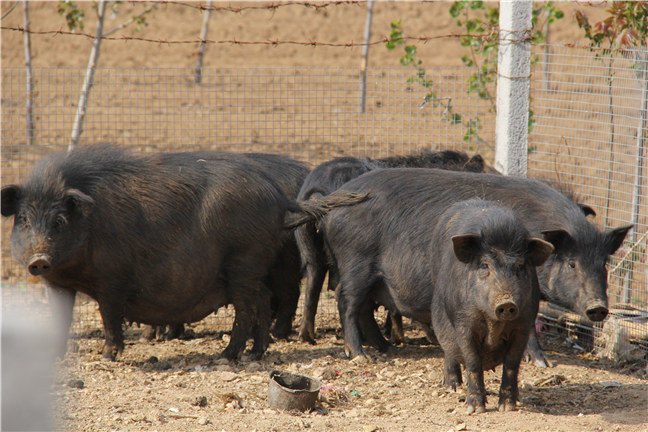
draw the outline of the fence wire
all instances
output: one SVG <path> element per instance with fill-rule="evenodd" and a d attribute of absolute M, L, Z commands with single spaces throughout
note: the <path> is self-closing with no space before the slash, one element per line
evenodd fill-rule
<path fill-rule="evenodd" d="M 422 103 L 430 89 L 408 81 L 410 70 L 374 68 L 367 69 L 366 111 L 359 113 L 360 74 L 358 69 L 334 68 L 204 68 L 201 84 L 195 84 L 193 69 L 97 69 L 80 145 L 98 142 L 112 142 L 141 152 L 210 149 L 283 153 L 315 165 L 338 155 L 381 157 L 423 149 L 454 149 L 480 153 L 490 162 L 494 154 L 494 115 L 490 102 L 468 92 L 468 80 L 473 71 L 467 68 L 441 68 L 428 70 L 426 79 L 432 79 L 438 103 Z M 587 50 L 551 46 L 546 57 L 538 46 L 539 59 L 532 76 L 532 108 L 536 122 L 530 136 L 529 175 L 557 179 L 568 184 L 598 213 L 593 222 L 604 228 L 628 224 L 632 218 L 633 193 L 638 163 L 645 167 L 645 157 L 636 159 L 637 126 L 640 110 L 640 89 L 631 60 L 597 58 Z M 66 149 L 85 69 L 35 68 L 35 145 L 27 146 L 24 68 L 2 69 L 2 185 L 18 182 L 28 174 L 34 162 L 55 151 Z M 627 326 L 636 344 L 646 343 L 647 321 L 616 320 L 631 308 L 646 316 L 648 297 L 645 239 L 632 245 L 630 236 L 611 263 L 610 300 L 615 315 L 594 330 L 575 316 L 543 310 L 543 316 L 552 329 L 559 329 L 584 347 L 607 346 L 602 339 L 608 324 Z M 8 243 L 12 220 L 2 219 L 2 297 L 4 304 L 48 301 L 43 285 L 30 276 L 11 258 Z M 78 298 L 72 330 L 79 334 L 102 328 L 95 301 Z M 318 326 L 338 327 L 334 297 L 324 293 L 318 314 Z M 227 330 L 231 324 L 231 309 L 223 309 L 200 324 Z M 637 220 L 635 243 L 647 229 L 645 175 Z M 621 309 L 623 286 L 630 295 L 628 309 Z M 452 123 L 449 109 L 461 115 L 462 121 Z M 477 118 L 481 127 L 474 131 L 468 126 Z M 612 82 L 612 104 L 608 97 L 608 82 Z"/>
<path fill-rule="evenodd" d="M 420 108 L 429 89 L 407 82 L 412 75 L 405 69 L 368 69 L 365 113 L 359 113 L 360 73 L 357 69 L 331 68 L 204 68 L 201 84 L 194 84 L 194 69 L 138 69 L 98 69 L 89 102 L 80 145 L 101 142 L 112 142 L 141 152 L 210 149 L 283 153 L 315 165 L 336 156 L 381 157 L 424 149 L 447 148 L 481 152 L 487 159 L 492 157 L 494 142 L 494 113 L 488 111 L 489 103 L 467 93 L 470 71 L 463 68 L 434 69 L 427 78 L 434 80 L 434 89 L 446 103 L 436 106 L 429 102 Z M 67 147 L 85 69 L 35 68 L 33 73 L 36 91 L 34 103 L 36 145 L 26 147 L 25 69 L 5 67 L 2 71 L 2 185 L 18 182 L 29 173 L 35 161 Z M 9 240 L 12 219 L 2 219 L 2 297 L 5 304 L 30 301 L 47 302 L 46 292 L 37 279 L 31 277 L 10 257 Z M 77 302 L 73 331 L 83 334 L 102 327 L 95 301 L 82 297 Z M 318 325 L 337 327 L 337 310 L 331 293 L 323 293 L 318 316 Z M 447 103 L 467 118 L 480 116 L 485 126 L 477 134 L 461 123 L 454 124 L 448 120 Z M 221 329 L 231 328 L 231 314 L 224 311 L 206 321 Z"/>
<path fill-rule="evenodd" d="M 538 59 L 532 78 L 532 107 L 535 124 L 530 135 L 529 175 L 550 178 L 572 186 L 581 201 L 593 207 L 597 214 L 593 222 L 600 227 L 606 229 L 634 223 L 634 228 L 609 263 L 609 295 L 611 315 L 604 323 L 594 326 L 575 315 L 545 308 L 545 316 L 553 326 L 558 326 L 579 346 L 588 350 L 595 347 L 613 356 L 621 351 L 632 351 L 641 346 L 645 349 L 648 338 L 648 268 L 646 259 L 648 222 L 648 191 L 646 179 L 646 123 L 641 121 L 647 107 L 641 93 L 648 77 L 645 64 L 636 59 L 644 53 L 631 51 L 610 53 L 550 45 L 536 48 Z M 632 346 L 617 346 L 620 331 Z"/>

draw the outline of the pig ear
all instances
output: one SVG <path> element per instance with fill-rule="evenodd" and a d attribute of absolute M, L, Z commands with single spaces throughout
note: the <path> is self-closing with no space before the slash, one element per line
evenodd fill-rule
<path fill-rule="evenodd" d="M 605 233 L 606 237 L 606 241 L 608 249 L 608 253 L 612 256 L 622 244 L 628 232 L 634 225 L 628 225 L 611 230 Z"/>
<path fill-rule="evenodd" d="M 555 251 L 559 252 L 565 248 L 567 244 L 572 238 L 568 231 L 560 229 L 558 230 L 552 230 L 542 231 L 542 234 L 545 240 L 549 242 L 553 245 Z"/>
<path fill-rule="evenodd" d="M 458 260 L 464 263 L 470 263 L 475 258 L 480 255 L 480 245 L 481 237 L 479 234 L 472 234 L 457 235 L 452 237 L 453 247 L 454 253 Z"/>
<path fill-rule="evenodd" d="M 484 161 L 482 156 L 478 154 L 473 156 L 464 164 L 463 169 L 464 171 L 482 173 L 480 172 L 484 172 Z"/>
<path fill-rule="evenodd" d="M 88 195 L 84 193 L 77 189 L 70 189 L 66 191 L 65 204 L 69 212 L 72 213 L 78 210 L 85 212 L 88 208 L 94 204 L 94 200 Z"/>
<path fill-rule="evenodd" d="M 595 217 L 596 215 L 596 213 L 593 208 L 587 205 L 578 203 L 582 211 L 585 215 L 586 216 L 590 216 L 590 215 Z"/>
<path fill-rule="evenodd" d="M 3 216 L 7 217 L 16 214 L 20 200 L 21 199 L 22 191 L 21 187 L 17 185 L 9 185 L 1 189 L 1 198 L 0 211 Z"/>
<path fill-rule="evenodd" d="M 554 251 L 554 247 L 549 242 L 536 238 L 530 238 L 527 244 L 527 260 L 531 266 L 539 266 L 543 264 L 549 257 Z"/>

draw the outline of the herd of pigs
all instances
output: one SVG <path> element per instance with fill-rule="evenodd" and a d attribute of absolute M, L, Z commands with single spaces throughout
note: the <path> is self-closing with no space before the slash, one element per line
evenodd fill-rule
<path fill-rule="evenodd" d="M 301 162 L 280 155 L 207 151 L 139 155 L 117 146 L 94 145 L 42 159 L 23 183 L 1 188 L 1 215 L 15 218 L 10 244 L 14 258 L 48 283 L 53 310 L 69 328 L 76 291 L 97 300 L 105 331 L 104 360 L 113 360 L 124 347 L 122 322 L 147 323 L 149 336 L 166 327 L 177 334 L 186 323 L 196 322 L 229 303 L 235 308 L 235 319 L 224 357 L 236 360 L 252 338 L 251 358 L 261 357 L 273 337 L 285 338 L 291 333 L 303 276 L 307 280 L 300 339 L 315 343 L 314 321 L 318 301 L 327 272 L 329 289 L 335 291 L 346 353 L 350 357 L 367 356 L 362 345 L 370 345 L 382 352 L 392 349 L 373 316 L 378 305 L 389 311 L 393 338 L 400 338 L 402 315 L 419 322 L 444 350 L 444 381 L 447 386 L 461 386 L 464 365 L 469 413 L 485 411 L 486 398 L 483 371 L 503 364 L 499 403 L 500 410 L 514 410 L 518 394 L 518 371 L 525 352 L 539 365 L 548 364 L 533 327 L 540 299 L 545 299 L 600 322 L 607 316 L 607 261 L 620 246 L 631 225 L 601 232 L 591 221 L 594 211 L 558 185 L 536 180 L 502 176 L 484 163 L 483 158 L 453 151 L 426 152 L 380 159 L 335 158 L 311 170 Z"/>

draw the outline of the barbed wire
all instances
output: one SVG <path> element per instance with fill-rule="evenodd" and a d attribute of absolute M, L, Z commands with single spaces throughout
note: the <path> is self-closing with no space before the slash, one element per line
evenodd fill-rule
<path fill-rule="evenodd" d="M 311 40 L 307 41 L 287 40 L 271 40 L 251 41 L 231 39 L 215 40 L 208 39 L 204 40 L 205 43 L 214 44 L 255 45 L 271 45 L 273 46 L 282 45 L 321 46 L 332 47 L 356 47 L 368 45 L 375 45 L 385 43 L 389 41 L 390 37 L 383 37 L 383 38 L 368 42 L 324 42 Z M 88 33 L 67 31 L 65 30 L 26 30 L 21 26 L 14 27 L 8 26 L 0 26 L 2 30 L 25 32 L 35 35 L 51 35 L 56 36 L 61 35 L 85 37 L 89 39 L 97 39 L 98 36 Z M 166 44 L 196 44 L 203 41 L 199 38 L 183 40 L 175 40 L 157 39 L 135 36 L 105 36 L 101 39 L 108 40 L 139 41 Z M 425 42 L 438 39 L 447 38 L 456 38 L 467 36 L 481 38 L 486 38 L 493 37 L 493 33 L 486 33 L 482 34 L 448 34 L 429 36 L 410 36 L 404 35 L 399 39 L 410 41 Z M 531 39 L 522 39 L 518 41 L 506 41 L 509 42 L 519 42 Z"/>
<path fill-rule="evenodd" d="M 319 47 L 333 47 L 346 48 L 379 45 L 392 40 L 386 36 L 379 39 L 367 42 L 330 42 L 310 40 L 306 41 L 292 40 L 248 40 L 226 39 L 218 40 L 206 39 L 203 43 L 212 44 L 253 45 L 264 45 L 268 46 L 291 45 Z M 488 33 L 474 34 L 453 33 L 425 36 L 412 36 L 404 35 L 399 38 L 405 41 L 426 43 L 433 40 L 464 37 L 479 38 L 486 40 L 498 38 L 499 30 L 494 29 Z M 93 34 L 59 29 L 55 30 L 26 30 L 21 26 L 0 26 L 1 30 L 24 32 L 34 35 L 47 35 L 58 36 L 58 35 L 83 37 L 93 40 L 99 37 Z M 102 40 L 123 41 L 131 41 L 164 44 L 198 44 L 203 42 L 200 38 L 180 40 L 157 39 L 138 36 L 125 36 L 102 36 Z M 552 46 L 561 46 L 569 48 L 608 52 L 617 52 L 625 54 L 642 48 L 614 48 L 594 47 L 571 42 L 553 43 Z M 511 44 L 532 41 L 531 35 L 524 38 L 500 40 L 500 43 Z"/>
<path fill-rule="evenodd" d="M 239 13 L 246 10 L 275 10 L 282 7 L 289 6 L 301 6 L 311 8 L 318 10 L 332 6 L 348 5 L 355 6 L 365 5 L 366 1 L 339 0 L 324 2 L 293 1 L 287 2 L 278 2 L 262 5 L 242 6 L 238 7 L 230 6 L 220 6 L 206 5 L 199 3 L 190 3 L 170 0 L 168 1 L 146 1 L 150 3 L 177 5 L 202 10 L 229 12 Z"/>

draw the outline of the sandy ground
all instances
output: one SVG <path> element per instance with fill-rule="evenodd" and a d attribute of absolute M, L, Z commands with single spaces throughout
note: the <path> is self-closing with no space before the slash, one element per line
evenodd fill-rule
<path fill-rule="evenodd" d="M 415 431 L 428 430 L 451 431 L 465 430 L 474 431 L 645 431 L 648 424 L 648 387 L 646 371 L 638 364 L 620 365 L 581 354 L 550 335 L 543 338 L 550 358 L 558 365 L 547 370 L 523 363 L 520 376 L 520 406 L 517 412 L 501 413 L 496 410 L 501 368 L 485 373 L 488 394 L 487 413 L 467 416 L 464 404 L 464 390 L 448 391 L 442 385 L 442 351 L 438 346 L 420 345 L 424 339 L 420 332 L 409 332 L 411 345 L 402 346 L 397 354 L 383 355 L 369 350 L 376 362 L 369 364 L 357 364 L 345 358 L 341 340 L 334 330 L 322 332 L 316 346 L 294 341 L 274 343 L 261 362 L 241 361 L 234 363 L 219 358 L 218 354 L 225 346 L 228 335 L 199 326 L 194 328 L 197 338 L 160 342 L 139 342 L 135 330 L 130 331 L 125 351 L 117 362 L 107 363 L 100 360 L 101 338 L 79 338 L 72 343 L 79 351 L 68 354 L 55 387 L 62 408 L 57 415 L 58 426 L 66 430 L 101 431 L 187 430 L 264 431 L 324 430 L 347 431 Z M 326 386 L 333 386 L 311 413 L 287 413 L 270 409 L 267 402 L 268 372 L 274 368 L 319 377 Z"/>

